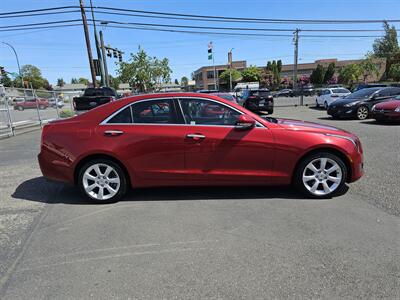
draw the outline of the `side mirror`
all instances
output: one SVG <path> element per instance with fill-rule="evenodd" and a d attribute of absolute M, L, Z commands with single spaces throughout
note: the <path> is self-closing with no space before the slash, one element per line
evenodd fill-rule
<path fill-rule="evenodd" d="M 240 115 L 237 119 L 236 121 L 235 128 L 241 130 L 246 130 L 255 127 L 256 121 L 251 117 L 247 115 Z"/>

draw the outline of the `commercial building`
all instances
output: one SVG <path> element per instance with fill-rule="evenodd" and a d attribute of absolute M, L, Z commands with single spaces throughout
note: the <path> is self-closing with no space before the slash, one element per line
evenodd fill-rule
<path fill-rule="evenodd" d="M 303 75 L 310 75 L 316 69 L 318 64 L 322 65 L 326 69 L 331 62 L 335 63 L 336 73 L 338 76 L 340 68 L 341 68 L 351 64 L 360 64 L 364 61 L 362 59 L 354 60 L 339 60 L 335 58 L 325 59 L 317 60 L 311 63 L 299 63 L 297 68 L 299 77 Z M 202 89 L 214 89 L 214 66 L 204 66 L 194 72 L 195 87 L 197 90 Z M 361 79 L 367 82 L 375 82 L 380 80 L 384 73 L 386 68 L 386 59 L 374 59 L 373 62 L 375 63 L 378 70 L 378 74 L 371 74 Z M 294 65 L 292 64 L 285 64 L 287 65 L 282 65 L 281 78 L 287 77 L 292 80 Z M 247 61 L 235 61 L 233 64 L 233 68 L 241 71 L 247 67 Z M 228 65 L 219 65 L 215 66 L 218 76 L 224 71 L 228 69 Z M 266 67 L 261 65 L 260 69 L 264 69 Z"/>
<path fill-rule="evenodd" d="M 215 65 L 215 72 L 214 71 L 214 66 L 204 66 L 193 72 L 195 83 L 195 89 L 199 90 L 203 89 L 207 89 L 211 90 L 216 88 L 215 83 L 216 81 L 218 86 L 218 81 L 219 75 L 223 72 L 229 68 L 228 64 L 224 65 Z M 232 68 L 242 72 L 247 66 L 246 61 L 232 61 Z M 214 78 L 214 73 L 215 73 L 217 78 Z"/>

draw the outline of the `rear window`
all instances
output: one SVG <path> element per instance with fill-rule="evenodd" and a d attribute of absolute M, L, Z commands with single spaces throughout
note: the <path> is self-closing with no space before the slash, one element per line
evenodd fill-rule
<path fill-rule="evenodd" d="M 332 92 L 335 93 L 350 93 L 350 91 L 346 89 L 341 88 L 339 89 L 333 89 Z"/>
<path fill-rule="evenodd" d="M 89 88 L 85 90 L 84 95 L 85 96 L 90 96 L 88 97 L 95 96 L 115 96 L 115 94 L 113 90 L 109 88 Z"/>
<path fill-rule="evenodd" d="M 131 106 L 128 106 L 109 120 L 108 123 L 117 124 L 121 124 L 132 123 L 132 119 Z"/>

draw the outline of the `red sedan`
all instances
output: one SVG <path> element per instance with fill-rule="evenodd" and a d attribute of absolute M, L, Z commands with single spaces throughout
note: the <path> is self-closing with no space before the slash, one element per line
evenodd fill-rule
<path fill-rule="evenodd" d="M 373 107 L 371 112 L 372 114 L 372 118 L 376 119 L 377 122 L 400 122 L 400 96 L 398 96 L 392 100 L 384 102 L 377 104 Z"/>
<path fill-rule="evenodd" d="M 264 119 L 236 104 L 212 95 L 193 93 L 168 93 L 133 96 L 101 106 L 81 115 L 69 119 L 54 121 L 43 128 L 39 162 L 43 175 L 50 179 L 77 185 L 88 198 L 95 202 L 113 202 L 122 198 L 129 187 L 182 186 L 277 185 L 294 185 L 308 196 L 318 198 L 330 197 L 342 191 L 346 182 L 353 182 L 363 175 L 363 156 L 360 141 L 355 135 L 333 127 L 300 121 L 269 118 Z M 220 108 L 211 112 L 207 108 L 216 106 Z"/>

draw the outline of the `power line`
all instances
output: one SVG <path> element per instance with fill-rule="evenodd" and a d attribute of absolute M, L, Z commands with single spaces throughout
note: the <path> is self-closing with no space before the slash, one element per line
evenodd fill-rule
<path fill-rule="evenodd" d="M 13 15 L 7 16 L 9 15 L 3 16 L 0 15 L 0 18 L 12 18 L 27 17 L 36 16 L 53 15 L 58 15 L 68 13 L 80 12 L 80 10 L 70 10 L 68 11 L 64 11 L 40 13 L 33 13 L 21 14 Z"/>
<path fill-rule="evenodd" d="M 157 27 L 169 28 L 169 32 L 189 32 L 177 30 L 171 31 L 170 27 L 171 28 L 198 29 L 226 30 L 239 31 L 261 31 L 284 32 L 293 32 L 293 29 L 269 28 L 254 28 L 232 27 L 199 26 L 185 25 L 162 24 L 146 23 L 128 22 L 124 22 L 109 20 L 97 20 L 95 21 L 101 24 L 105 24 L 109 27 L 113 27 L 117 28 L 119 27 L 107 25 L 110 23 L 120 25 L 150 26 L 154 31 L 156 26 Z M 46 22 L 11 25 L 4 26 L 0 26 L 0 29 L 27 27 L 38 26 L 45 26 L 49 25 L 76 22 L 81 22 L 81 19 L 74 19 L 68 20 Z M 341 30 L 333 29 L 335 30 L 315 29 L 306 29 L 300 31 L 309 32 L 354 32 L 352 31 L 361 32 L 375 32 L 376 30 L 359 29 L 357 30 Z M 307 37 L 371 37 L 378 37 L 376 36 L 354 35 L 332 35 L 328 36 L 318 35 L 301 35 Z M 223 32 L 221 34 L 243 35 L 252 36 L 257 36 L 260 34 L 252 34 L 248 33 L 244 34 Z M 220 34 L 221 32 L 198 31 L 191 31 L 195 33 Z M 284 35 L 269 35 L 272 36 L 286 36 Z M 143 27 L 131 27 L 138 29 Z M 88 19 L 88 21 L 93 21 L 92 19 Z M 160 29 L 160 31 L 166 31 L 161 29 Z M 268 35 L 261 35 L 264 36 L 270 36 Z"/>
<path fill-rule="evenodd" d="M 154 11 L 137 10 L 122 8 L 99 6 L 93 6 L 94 9 L 108 10 L 122 12 L 126 15 L 126 12 L 133 12 L 138 14 L 147 15 L 163 16 L 174 17 L 181 17 L 192 18 L 189 20 L 197 19 L 202 20 L 206 19 L 215 21 L 219 20 L 230 21 L 250 22 L 273 23 L 307 24 L 346 24 L 369 23 L 381 23 L 385 21 L 392 23 L 400 23 L 400 19 L 374 19 L 366 20 L 368 19 L 350 20 L 340 19 L 336 20 L 332 19 L 284 19 L 262 18 L 254 18 L 232 17 L 221 16 L 199 15 L 189 14 L 173 13 Z M 4 13 L 0 13 L 0 16 L 11 16 L 17 14 L 40 12 L 69 9 L 76 9 L 80 6 L 61 6 L 59 7 L 55 7 L 30 10 L 8 12 Z"/>

